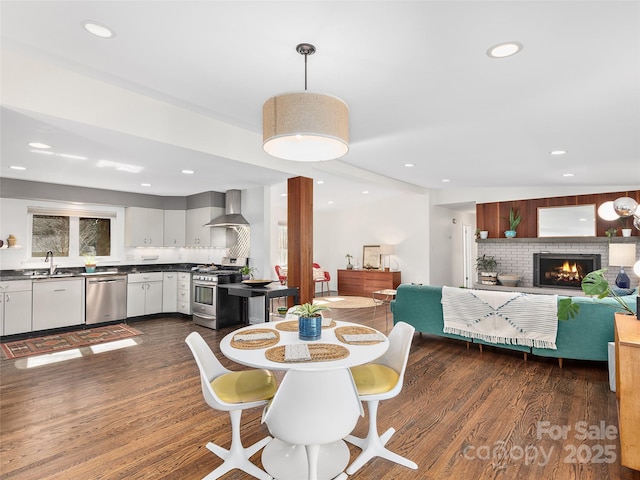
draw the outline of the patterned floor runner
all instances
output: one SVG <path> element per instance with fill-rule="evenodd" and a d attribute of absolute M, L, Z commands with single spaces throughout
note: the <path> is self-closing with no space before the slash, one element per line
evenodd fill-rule
<path fill-rule="evenodd" d="M 0 344 L 2 351 L 7 359 L 11 359 L 44 354 L 66 350 L 118 340 L 143 334 L 139 331 L 124 324 L 111 325 L 38 337 L 8 342 Z"/>

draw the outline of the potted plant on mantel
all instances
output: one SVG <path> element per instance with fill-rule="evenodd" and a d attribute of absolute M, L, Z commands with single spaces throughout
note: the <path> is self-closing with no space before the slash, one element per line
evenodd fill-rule
<path fill-rule="evenodd" d="M 497 272 L 496 268 L 498 263 L 495 259 L 495 257 L 484 254 L 476 258 L 476 269 L 479 274 L 479 280 L 481 284 L 488 285 L 497 285 Z"/>
<path fill-rule="evenodd" d="M 632 228 L 631 227 L 632 223 L 633 215 L 625 217 L 619 217 L 618 221 L 621 227 L 621 232 L 623 237 L 630 237 L 632 232 Z"/>
<path fill-rule="evenodd" d="M 516 229 L 521 222 L 522 218 L 519 212 L 511 206 L 509 213 L 509 230 L 505 231 L 505 237 L 512 238 L 516 237 Z"/>

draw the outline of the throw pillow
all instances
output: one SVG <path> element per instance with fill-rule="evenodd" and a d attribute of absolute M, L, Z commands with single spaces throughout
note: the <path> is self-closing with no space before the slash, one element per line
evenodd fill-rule
<path fill-rule="evenodd" d="M 324 270 L 322 269 L 317 268 L 313 268 L 313 279 L 316 280 L 324 280 L 325 278 Z"/>

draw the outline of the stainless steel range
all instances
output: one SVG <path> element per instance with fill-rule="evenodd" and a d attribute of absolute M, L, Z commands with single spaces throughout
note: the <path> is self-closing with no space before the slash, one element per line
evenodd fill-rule
<path fill-rule="evenodd" d="M 229 326 L 241 324 L 243 321 L 241 297 L 230 296 L 226 289 L 219 289 L 217 284 L 240 283 L 242 279 L 239 269 L 246 264 L 247 258 L 224 258 L 221 265 L 214 268 L 200 269 L 204 271 L 194 272 L 192 276 L 192 304 L 193 320 L 196 324 L 217 330 Z"/>

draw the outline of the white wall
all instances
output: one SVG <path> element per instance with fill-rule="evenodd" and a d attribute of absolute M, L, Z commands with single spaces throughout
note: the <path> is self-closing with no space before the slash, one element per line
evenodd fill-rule
<path fill-rule="evenodd" d="M 255 267 L 258 271 L 253 275 L 257 279 L 269 279 L 274 278 L 275 273 L 272 268 L 270 255 L 271 247 L 271 235 L 272 225 L 270 212 L 271 198 L 270 187 L 255 187 L 257 188 L 242 190 L 242 203 L 241 210 L 243 215 L 250 224 L 250 266 Z"/>
<path fill-rule="evenodd" d="M 345 256 L 348 252 L 354 256 L 352 263 L 362 265 L 362 249 L 364 245 L 379 245 L 384 244 L 395 245 L 395 253 L 391 258 L 391 268 L 402 272 L 402 283 L 428 283 L 429 279 L 429 196 L 414 193 L 399 195 L 393 198 L 361 207 L 338 209 L 332 211 L 314 212 L 314 260 L 331 273 L 331 290 L 337 290 L 337 269 L 344 269 L 347 263 Z"/>
<path fill-rule="evenodd" d="M 430 284 L 435 285 L 460 286 L 465 285 L 464 252 L 465 245 L 464 228 L 467 225 L 472 237 L 476 228 L 476 222 L 475 213 L 464 212 L 432 205 L 430 240 L 429 248 L 431 257 Z M 477 253 L 475 238 L 470 238 L 469 256 L 466 260 L 468 269 L 473 269 Z M 474 269 L 469 273 L 474 281 Z"/>

